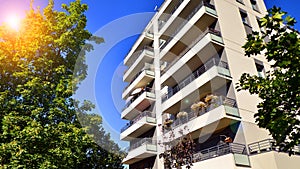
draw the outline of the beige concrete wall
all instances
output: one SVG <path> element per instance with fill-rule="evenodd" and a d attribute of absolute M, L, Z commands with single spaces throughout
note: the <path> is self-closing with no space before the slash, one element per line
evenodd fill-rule
<path fill-rule="evenodd" d="M 246 33 L 241 18 L 239 10 L 240 9 L 247 11 L 249 22 L 254 30 L 259 30 L 258 25 L 256 20 L 256 16 L 262 17 L 263 15 L 258 13 L 253 10 L 251 6 L 250 1 L 244 1 L 245 5 L 240 4 L 234 0 L 221 0 L 223 1 L 216 0 L 215 3 L 218 14 L 218 19 L 220 26 L 225 45 L 225 50 L 227 57 L 227 59 L 233 79 L 233 83 L 234 87 L 240 78 L 243 73 L 257 74 L 257 71 L 254 62 L 253 58 L 249 58 L 244 55 L 244 51 L 241 47 L 246 41 Z M 252 96 L 246 91 L 236 92 L 237 101 L 239 108 L 255 112 L 257 111 L 256 105 L 259 103 L 257 96 Z M 262 56 L 257 58 L 266 62 Z M 261 2 L 259 2 L 259 6 L 261 6 Z"/>
<path fill-rule="evenodd" d="M 259 31 L 260 29 L 257 22 L 257 18 L 264 17 L 266 9 L 263 0 L 257 0 L 258 6 L 260 13 L 253 10 L 251 5 L 250 0 L 244 0 L 244 5 L 233 0 L 215 0 L 215 4 L 218 15 L 218 20 L 225 46 L 225 51 L 231 74 L 232 78 L 232 87 L 229 88 L 229 95 L 235 95 L 237 102 L 242 121 L 242 122 L 236 136 L 235 141 L 242 142 L 250 143 L 265 139 L 270 137 L 268 131 L 264 129 L 260 128 L 255 124 L 254 113 L 257 112 L 257 104 L 261 101 L 256 95 L 252 95 L 247 91 L 242 91 L 238 92 L 234 89 L 237 87 L 236 83 L 238 83 L 240 78 L 243 73 L 248 73 L 252 75 L 257 75 L 257 70 L 255 64 L 254 58 L 263 62 L 266 71 L 269 70 L 269 65 L 263 55 L 253 56 L 249 57 L 245 56 L 244 50 L 242 47 L 246 41 L 246 32 L 240 14 L 240 10 L 246 11 L 248 18 L 248 22 L 254 31 Z"/>
<path fill-rule="evenodd" d="M 288 156 L 288 154 L 286 153 L 280 153 L 272 151 L 273 152 L 268 152 L 260 154 L 250 156 L 251 167 L 254 169 L 299 169 L 300 167 L 300 156 Z"/>
<path fill-rule="evenodd" d="M 248 144 L 259 141 L 266 139 L 271 138 L 268 131 L 266 129 L 260 128 L 256 124 L 243 121 L 242 121 L 241 125 L 242 125 L 243 130 L 246 141 L 247 145 Z"/>

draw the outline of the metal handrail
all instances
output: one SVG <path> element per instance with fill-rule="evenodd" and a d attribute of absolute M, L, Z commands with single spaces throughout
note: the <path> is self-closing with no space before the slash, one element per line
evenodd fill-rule
<path fill-rule="evenodd" d="M 155 51 L 154 50 L 152 47 L 148 46 L 144 46 L 143 49 L 134 53 L 133 53 L 131 57 L 134 59 L 132 60 L 137 60 L 140 55 L 147 50 L 151 52 Z M 126 74 L 129 69 L 130 69 L 133 64 L 127 68 L 124 72 L 124 76 Z"/>
<path fill-rule="evenodd" d="M 197 112 L 198 113 L 192 111 L 190 107 L 181 111 L 187 112 L 187 116 L 185 117 L 178 118 L 175 120 L 173 122 L 170 126 L 170 129 L 173 129 L 190 121 L 197 117 L 207 113 L 208 112 L 222 105 L 228 106 L 236 108 L 237 107 L 236 100 L 223 96 L 217 96 L 217 100 L 216 98 L 212 103 L 208 104 L 205 108 L 203 108 Z M 168 130 L 164 130 L 164 133 L 168 132 Z"/>
<path fill-rule="evenodd" d="M 248 146 L 250 154 L 255 154 L 264 152 L 275 151 L 280 151 L 280 148 L 277 146 L 275 146 L 276 142 L 274 139 L 267 139 L 263 140 L 249 144 Z M 300 147 L 298 146 L 294 146 L 291 151 L 297 154 L 300 154 Z"/>
<path fill-rule="evenodd" d="M 184 0 L 180 0 L 175 6 L 171 12 L 169 13 L 171 14 L 167 14 L 167 16 L 164 21 L 164 23 L 168 22 L 168 21 L 173 13 L 175 13 L 175 12 L 179 7 Z M 160 24 L 158 28 L 159 32 L 161 29 L 162 27 L 163 29 L 164 24 Z"/>
<path fill-rule="evenodd" d="M 152 139 L 154 138 L 145 138 L 139 139 L 141 138 L 136 138 L 138 139 L 133 140 L 131 145 L 129 147 L 129 151 L 130 151 L 139 147 L 146 144 L 156 145 L 157 143 L 157 141 L 155 140 Z"/>
<path fill-rule="evenodd" d="M 214 66 L 217 66 L 222 67 L 226 69 L 228 69 L 228 65 L 226 62 L 220 61 L 220 60 L 216 58 L 212 58 L 189 75 L 183 80 L 180 82 L 169 91 L 167 95 L 166 93 L 162 98 L 162 100 L 163 102 L 167 100 L 174 95 L 179 91 L 189 84 L 197 78 L 203 74 L 207 71 Z"/>
<path fill-rule="evenodd" d="M 123 92 L 138 78 L 140 74 L 144 72 L 144 70 L 147 74 L 147 71 L 153 71 L 154 73 L 153 69 L 154 71 L 154 65 L 153 64 L 145 63 L 145 65 L 143 69 L 136 74 L 128 84 L 123 90 Z"/>
<path fill-rule="evenodd" d="M 144 117 L 150 117 L 155 118 L 156 116 L 156 114 L 152 112 L 148 111 L 145 111 L 141 113 L 132 120 L 125 125 L 121 130 L 121 132 L 123 132 L 134 124 L 136 123 Z"/>
<path fill-rule="evenodd" d="M 176 63 L 177 63 L 178 60 L 192 49 L 193 46 L 195 45 L 201 40 L 209 33 L 216 35 L 221 37 L 221 35 L 220 31 L 218 31 L 212 28 L 208 28 L 203 32 L 188 46 L 176 57 L 178 58 L 176 58 L 162 71 L 162 75 Z"/>
<path fill-rule="evenodd" d="M 210 4 L 206 3 L 203 3 L 203 2 L 199 4 L 188 16 L 177 28 L 173 34 L 167 39 L 169 40 L 165 40 L 167 41 L 162 45 L 161 50 L 165 48 L 167 45 L 176 35 L 186 24 L 197 12 L 200 8 L 204 6 L 214 9 L 214 6 Z"/>
<path fill-rule="evenodd" d="M 134 96 L 128 103 L 126 103 L 125 107 L 122 109 L 124 110 L 130 106 L 136 99 L 144 93 L 147 92 L 152 92 L 153 90 L 153 89 L 149 87 L 145 87 L 141 92 L 135 95 Z"/>
<path fill-rule="evenodd" d="M 194 154 L 193 157 L 194 162 L 197 162 L 221 156 L 232 153 L 233 154 L 242 154 L 247 155 L 246 146 L 246 145 L 238 143 L 228 143 L 230 144 L 225 143 L 220 145 L 219 145 L 208 148 L 200 151 Z"/>

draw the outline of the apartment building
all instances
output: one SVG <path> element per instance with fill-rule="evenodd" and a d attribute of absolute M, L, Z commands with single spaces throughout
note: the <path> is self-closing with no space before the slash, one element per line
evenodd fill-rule
<path fill-rule="evenodd" d="M 217 169 L 221 168 L 232 169 L 252 168 L 257 169 L 299 169 L 300 163 L 299 148 L 295 147 L 295 155 L 290 157 L 287 153 L 279 153 L 277 148 L 273 146 L 274 142 L 267 131 L 258 127 L 255 123 L 254 114 L 257 110 L 256 106 L 259 102 L 259 98 L 245 91 L 237 92 L 236 85 L 242 73 L 246 72 L 255 75 L 262 76 L 271 68 L 263 56 L 246 57 L 241 46 L 245 43 L 246 35 L 252 32 L 260 30 L 257 20 L 265 15 L 266 9 L 263 0 L 165 0 L 125 58 L 124 63 L 128 68 L 124 73 L 123 80 L 128 83 L 122 94 L 122 98 L 127 101 L 120 117 L 128 121 L 127 125 L 121 130 L 121 139 L 130 142 L 128 154 L 123 163 L 129 165 L 130 169 L 164 169 L 164 161 L 157 156 L 167 148 L 161 143 L 177 139 L 188 133 L 196 144 L 193 156 L 193 169 Z"/>

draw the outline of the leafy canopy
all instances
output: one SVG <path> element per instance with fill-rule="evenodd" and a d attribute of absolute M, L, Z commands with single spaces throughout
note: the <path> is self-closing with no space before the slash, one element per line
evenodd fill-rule
<path fill-rule="evenodd" d="M 85 53 L 93 49 L 92 45 L 87 43 L 89 39 L 98 43 L 103 42 L 102 38 L 93 37 L 91 33 L 85 29 L 87 20 L 84 12 L 89 8 L 79 0 L 72 2 L 68 5 L 62 4 L 63 12 L 55 11 L 53 0 L 49 0 L 48 6 L 41 11 L 31 8 L 22 22 L 20 29 L 16 31 L 4 24 L 0 26 L 0 151 L 0 168 L 122 168 L 120 150 L 116 144 L 110 140 L 110 135 L 105 133 L 101 125 L 102 120 L 100 116 L 86 113 L 93 109 L 93 105 L 86 101 L 81 105 L 72 97 L 78 85 L 87 76 L 87 66 L 85 62 Z M 79 117 L 84 122 L 84 129 L 79 122 Z M 88 134 L 89 134 L 100 144 L 96 144 Z M 81 69 L 74 69 L 76 64 Z M 99 145 L 105 146 L 105 149 Z"/>
<path fill-rule="evenodd" d="M 262 100 L 258 106 L 258 111 L 255 115 L 256 121 L 260 127 L 267 129 L 280 147 L 282 151 L 292 151 L 293 146 L 300 144 L 300 114 L 299 110 L 300 102 L 300 74 L 299 70 L 300 64 L 300 45 L 299 32 L 291 28 L 296 23 L 295 19 L 289 16 L 279 8 L 273 7 L 264 18 L 260 19 L 260 25 L 262 29 L 261 33 L 257 32 L 247 36 L 247 42 L 243 47 L 247 56 L 249 57 L 253 55 L 264 54 L 268 62 L 273 64 L 271 66 L 272 70 L 267 72 L 265 78 L 256 76 L 252 76 L 246 73 L 241 76 L 238 88 L 240 90 L 247 90 L 252 94 L 257 94 Z"/>

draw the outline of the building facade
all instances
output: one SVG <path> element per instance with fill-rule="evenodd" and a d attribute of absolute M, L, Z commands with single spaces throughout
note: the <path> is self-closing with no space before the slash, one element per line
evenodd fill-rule
<path fill-rule="evenodd" d="M 124 73 L 123 80 L 128 83 L 122 94 L 122 98 L 127 101 L 120 118 L 128 120 L 128 124 L 121 130 L 121 139 L 130 142 L 128 154 L 123 163 L 129 165 L 130 169 L 165 169 L 163 160 L 157 156 L 168 148 L 163 143 L 178 139 L 187 134 L 193 139 L 196 144 L 193 159 L 194 163 L 192 168 L 199 169 L 215 168 L 238 169 L 244 168 L 263 169 L 298 169 L 300 165 L 299 149 L 295 149 L 295 155 L 290 157 L 287 153 L 278 153 L 277 148 L 273 146 L 273 141 L 268 132 L 255 124 L 254 114 L 257 110 L 256 106 L 259 102 L 259 98 L 244 91 L 237 92 L 236 84 L 243 73 L 247 72 L 253 75 L 263 76 L 271 68 L 263 56 L 246 57 L 241 46 L 245 43 L 246 35 L 252 32 L 260 30 L 257 20 L 266 14 L 266 9 L 263 0 L 165 0 L 125 58 L 124 63 L 128 68 Z"/>

